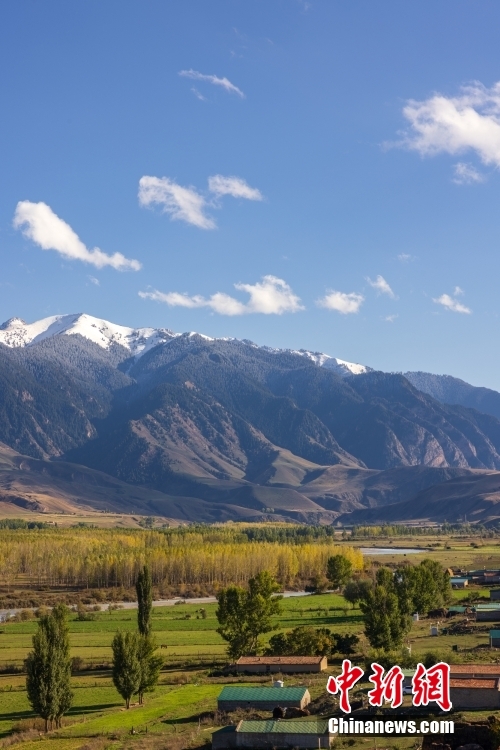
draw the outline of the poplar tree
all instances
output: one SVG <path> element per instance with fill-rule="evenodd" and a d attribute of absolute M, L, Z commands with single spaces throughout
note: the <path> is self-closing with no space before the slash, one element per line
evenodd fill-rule
<path fill-rule="evenodd" d="M 56 727 L 60 727 L 62 716 L 71 708 L 73 695 L 70 687 L 71 669 L 69 638 L 69 632 L 67 624 L 67 611 L 65 605 L 57 605 L 49 615 L 45 615 L 40 618 L 37 631 L 33 637 L 33 650 L 28 656 L 26 662 L 27 675 L 26 684 L 28 699 L 34 711 L 40 715 L 45 721 L 45 732 L 54 722 Z"/>
<path fill-rule="evenodd" d="M 152 607 L 152 583 L 151 574 L 149 568 L 145 565 L 138 575 L 136 583 L 136 588 L 138 603 L 138 625 L 139 633 L 144 636 L 150 636 L 152 625 L 151 621 Z"/>
<path fill-rule="evenodd" d="M 137 691 L 140 705 L 144 703 L 144 693 L 152 691 L 158 681 L 161 668 L 163 664 L 163 660 L 156 652 L 157 647 L 152 634 L 152 580 L 149 568 L 145 565 L 137 577 L 136 588 L 138 603 L 138 623 L 139 637 L 137 643 L 137 654 L 140 670 L 139 685 Z"/>
<path fill-rule="evenodd" d="M 144 693 L 153 691 L 158 681 L 161 669 L 163 665 L 163 658 L 156 653 L 157 646 L 154 640 L 151 636 L 143 636 L 139 635 L 137 646 L 137 653 L 139 664 L 140 677 L 137 692 L 140 704 L 144 704 Z"/>
<path fill-rule="evenodd" d="M 125 701 L 127 710 L 130 706 L 130 701 L 133 695 L 138 692 L 141 680 L 141 667 L 139 659 L 139 635 L 135 632 L 129 632 L 125 633 L 118 631 L 115 635 L 112 642 L 113 663 L 112 668 L 112 677 L 114 685 L 119 693 Z"/>
<path fill-rule="evenodd" d="M 383 585 L 376 585 L 368 592 L 360 603 L 360 607 L 364 616 L 365 634 L 372 647 L 386 651 L 394 650 L 401 645 L 411 626 L 411 620 L 400 611 L 397 595 Z"/>

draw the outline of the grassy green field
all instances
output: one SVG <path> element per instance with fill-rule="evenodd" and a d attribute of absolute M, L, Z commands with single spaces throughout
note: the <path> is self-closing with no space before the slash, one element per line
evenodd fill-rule
<path fill-rule="evenodd" d="M 153 628 L 158 645 L 167 648 L 160 648 L 167 667 L 204 663 L 211 665 L 224 662 L 226 644 L 216 630 L 215 604 L 204 605 L 206 620 L 199 613 L 200 606 L 191 604 L 172 605 L 153 609 Z M 285 630 L 301 625 L 328 626 L 340 633 L 349 632 L 355 627 L 361 628 L 361 618 L 359 610 L 352 612 L 342 597 L 333 593 L 319 596 L 290 598 L 283 600 L 283 614 L 278 626 Z M 78 621 L 72 618 L 70 624 L 71 655 L 81 657 L 87 665 L 96 665 L 111 658 L 111 641 L 116 630 L 132 630 L 136 628 L 136 610 L 116 610 L 109 613 L 96 613 L 94 621 Z M 31 638 L 37 627 L 36 621 L 3 624 L 0 628 L 0 671 L 8 665 L 21 666 L 31 646 Z"/>
<path fill-rule="evenodd" d="M 227 678 L 209 676 L 208 668 L 225 663 L 225 643 L 216 631 L 215 605 L 205 605 L 206 619 L 201 618 L 199 605 L 181 604 L 154 609 L 153 619 L 155 636 L 165 659 L 165 666 L 159 685 L 144 707 L 133 707 L 128 713 L 113 685 L 108 671 L 85 671 L 73 677 L 74 703 L 62 730 L 51 734 L 50 750 L 76 750 L 78 738 L 100 738 L 113 743 L 129 741 L 131 729 L 148 737 L 150 743 L 155 735 L 167 736 L 187 746 L 200 741 L 211 732 L 199 720 L 199 715 L 216 709 L 216 697 Z M 361 650 L 366 653 L 369 649 L 362 635 L 363 626 L 360 610 L 349 607 L 340 595 L 325 594 L 285 599 L 278 629 L 287 630 L 300 625 L 325 626 L 338 633 L 354 632 L 361 635 Z M 110 641 L 116 629 L 129 630 L 136 628 L 135 610 L 117 610 L 110 613 L 98 613 L 93 621 L 82 622 L 72 619 L 70 623 L 71 654 L 83 658 L 85 665 L 110 660 Z M 463 660 L 477 660 L 500 661 L 500 653 L 487 648 L 487 633 L 474 631 L 465 635 L 443 635 L 431 637 L 429 619 L 413 623 L 409 643 L 415 656 L 436 649 L 447 657 Z M 0 737 L 7 737 L 13 730 L 25 732 L 30 745 L 33 727 L 38 728 L 28 704 L 22 675 L 6 674 L 0 676 Z M 31 647 L 31 638 L 36 628 L 36 621 L 3 624 L 0 635 L 0 663 L 20 665 Z M 314 698 L 324 693 L 325 675 L 309 675 L 305 680 Z M 304 676 L 286 678 L 288 684 L 304 682 Z M 453 594 L 458 601 L 466 592 L 458 591 Z M 457 644 L 462 652 L 454 654 L 451 648 Z M 340 662 L 340 658 L 331 662 L 333 671 Z M 268 682 L 269 677 L 254 678 Z"/>
<path fill-rule="evenodd" d="M 123 702 L 113 686 L 109 672 L 87 672 L 73 677 L 74 705 L 64 721 L 64 728 L 43 739 L 45 750 L 72 750 L 83 745 L 76 742 L 76 738 L 125 743 L 130 739 L 132 730 L 140 734 L 141 740 L 152 742 L 154 737 L 163 737 L 183 747 L 202 744 L 209 738 L 214 727 L 210 719 L 199 721 L 200 714 L 212 712 L 216 709 L 216 698 L 227 678 L 208 676 L 208 670 L 200 669 L 200 657 L 205 656 L 212 666 L 225 663 L 225 643 L 216 632 L 215 605 L 206 605 L 207 619 L 202 619 L 197 612 L 199 605 L 182 605 L 154 609 L 154 630 L 158 643 L 168 647 L 161 650 L 167 663 L 154 694 L 148 695 L 145 707 L 133 706 L 130 711 L 125 711 Z M 341 596 L 328 595 L 284 600 L 280 628 L 288 629 L 299 624 L 327 625 L 340 633 L 360 628 L 360 612 L 345 614 L 345 604 Z M 135 627 L 135 611 L 120 610 L 100 615 L 92 622 L 70 621 L 71 652 L 89 661 L 97 655 L 109 660 L 111 637 L 117 629 L 127 630 Z M 22 675 L 1 675 L 0 680 L 0 737 L 7 737 L 13 730 L 26 733 L 27 743 L 23 743 L 23 750 L 31 746 L 32 726 L 39 728 L 40 723 L 35 721 L 28 704 Z M 22 663 L 29 649 L 36 622 L 4 624 L 1 635 L 3 661 Z M 312 675 L 305 678 L 313 697 L 321 696 L 325 687 L 325 675 Z M 304 683 L 304 676 L 287 678 L 287 684 Z M 268 684 L 270 678 L 263 676 L 251 680 Z M 176 669 L 175 664 L 180 659 L 185 666 L 182 670 Z"/>
<path fill-rule="evenodd" d="M 74 704 L 61 729 L 46 736 L 40 735 L 40 722 L 32 714 L 26 697 L 24 676 L 17 673 L 31 647 L 31 638 L 37 627 L 36 621 L 0 623 L 0 711 L 0 746 L 8 746 L 16 739 L 22 741 L 22 750 L 155 750 L 199 748 L 208 743 L 215 724 L 216 697 L 224 684 L 240 678 L 210 677 L 210 670 L 226 663 L 225 643 L 216 631 L 215 604 L 202 605 L 207 617 L 202 617 L 200 604 L 183 603 L 175 606 L 158 607 L 153 610 L 153 631 L 165 662 L 159 685 L 147 698 L 145 706 L 133 706 L 128 712 L 112 683 L 109 670 L 96 668 L 111 661 L 110 644 L 115 631 L 136 629 L 136 611 L 127 609 L 96 613 L 93 621 L 77 621 L 72 615 L 70 623 L 71 656 L 83 659 L 83 669 L 73 676 Z M 278 629 L 285 631 L 301 625 L 330 628 L 334 633 L 357 633 L 360 637 L 359 653 L 352 661 L 360 661 L 370 650 L 362 633 L 363 625 L 360 609 L 353 609 L 338 593 L 284 599 Z M 500 662 L 500 650 L 488 649 L 489 622 L 472 625 L 466 634 L 430 636 L 431 620 L 414 621 L 408 641 L 413 656 L 421 657 L 432 649 L 448 660 Z M 491 544 L 475 549 L 463 541 L 448 540 L 449 550 L 443 546 L 424 553 L 446 566 L 459 565 L 466 567 L 500 566 L 500 546 Z M 287 684 L 306 684 L 314 698 L 325 694 L 325 674 L 286 677 Z M 418 562 L 425 555 L 405 556 L 395 550 L 393 555 L 380 555 L 370 559 L 383 563 L 407 561 Z M 489 597 L 488 589 L 453 591 L 456 603 L 471 595 Z M 401 738 L 396 741 L 399 750 L 415 746 L 414 740 Z M 415 539 L 396 540 L 400 546 L 415 547 Z M 242 678 L 241 682 L 258 681 L 269 683 L 269 677 Z M 453 618 L 440 624 L 446 627 L 465 618 Z M 331 668 L 334 673 L 342 660 L 331 659 Z M 380 547 L 389 547 L 387 540 L 377 540 L 374 544 Z M 335 744 L 341 747 L 348 741 L 340 740 Z M 359 546 L 373 546 L 371 542 L 365 541 Z M 451 647 L 458 647 L 458 654 Z"/>

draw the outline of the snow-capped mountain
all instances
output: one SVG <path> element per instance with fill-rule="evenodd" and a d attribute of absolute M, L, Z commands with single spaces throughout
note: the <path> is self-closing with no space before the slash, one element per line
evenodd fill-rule
<path fill-rule="evenodd" d="M 169 341 L 178 335 L 167 329 L 161 328 L 133 328 L 122 326 L 84 314 L 51 316 L 29 324 L 19 318 L 12 318 L 0 326 L 0 342 L 10 347 L 21 347 L 36 343 L 44 339 L 59 335 L 73 335 L 78 334 L 107 350 L 113 343 L 123 346 L 136 356 L 140 356 L 155 346 Z"/>
<path fill-rule="evenodd" d="M 3 502 L 44 502 L 52 496 L 80 504 L 203 522 L 267 518 L 270 506 L 279 518 L 327 523 L 356 509 L 356 523 L 366 520 L 397 521 L 437 516 L 431 508 L 423 517 L 418 503 L 407 504 L 430 486 L 463 480 L 466 485 L 452 485 L 459 494 L 479 472 L 497 477 L 487 491 L 500 492 L 500 394 L 471 386 L 454 378 L 423 373 L 365 373 L 369 369 L 316 351 L 272 348 L 233 338 L 213 338 L 192 332 L 177 334 L 165 328 L 131 328 L 82 314 L 53 316 L 30 324 L 15 318 L 0 326 L 0 460 L 6 447 L 14 453 L 24 484 L 19 485 L 8 468 L 0 466 L 0 494 Z M 480 507 L 480 520 L 500 517 L 488 499 L 479 507 L 476 495 L 469 494 L 457 512 L 473 516 Z M 146 492 L 163 492 L 140 506 L 136 490 L 114 484 L 118 479 Z M 442 517 L 454 519 L 452 499 L 436 494 L 431 502 L 442 503 Z M 388 502 L 388 516 L 369 515 Z M 405 501 L 401 516 L 394 508 Z"/>
<path fill-rule="evenodd" d="M 353 363 L 342 360 L 323 353 L 313 352 L 315 353 L 305 350 L 293 350 L 293 353 L 303 356 L 311 360 L 317 365 L 335 371 L 339 376 L 346 377 L 352 375 L 357 375 L 372 371 L 372 368 L 357 363 Z"/>
<path fill-rule="evenodd" d="M 48 317 L 32 323 L 27 323 L 19 318 L 11 318 L 0 326 L 0 343 L 10 347 L 24 347 L 54 336 L 78 334 L 107 350 L 113 344 L 118 344 L 130 351 L 132 355 L 138 358 L 157 345 L 166 344 L 180 336 L 191 337 L 198 336 L 206 340 L 214 340 L 210 337 L 192 332 L 183 334 L 175 333 L 167 328 L 132 328 L 119 325 L 83 313 L 81 314 L 59 315 Z M 280 353 L 284 351 L 307 358 L 319 366 L 332 370 L 342 377 L 361 374 L 370 371 L 371 368 L 355 363 L 351 363 L 322 353 L 305 350 L 285 350 L 253 345 L 269 352 Z"/>

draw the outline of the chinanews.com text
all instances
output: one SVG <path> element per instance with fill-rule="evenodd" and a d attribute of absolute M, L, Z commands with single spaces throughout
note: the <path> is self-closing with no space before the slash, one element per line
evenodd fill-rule
<path fill-rule="evenodd" d="M 404 719 L 400 720 L 362 720 L 350 718 L 348 719 L 332 717 L 329 721 L 329 732 L 333 734 L 352 735 L 384 735 L 388 734 L 409 735 L 442 734 L 454 734 L 454 722 L 450 720 L 424 720 L 416 721 L 412 719 L 408 720 Z"/>

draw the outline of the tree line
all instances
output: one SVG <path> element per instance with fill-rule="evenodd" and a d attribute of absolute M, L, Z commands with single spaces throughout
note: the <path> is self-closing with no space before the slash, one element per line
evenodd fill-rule
<path fill-rule="evenodd" d="M 108 588 L 115 587 L 132 588 L 140 570 L 147 565 L 151 573 L 153 585 L 161 588 L 197 584 L 216 589 L 232 583 L 243 585 L 262 570 L 269 570 L 283 587 L 297 582 L 306 582 L 325 567 L 327 559 L 338 552 L 351 561 L 355 569 L 362 569 L 363 559 L 361 552 L 351 547 L 336 545 L 333 539 L 321 537 L 311 543 L 306 536 L 304 543 L 272 541 L 250 541 L 238 528 L 224 536 L 216 529 L 165 533 L 160 530 L 89 529 L 81 528 L 5 529 L 0 532 L 0 582 L 9 587 L 19 575 L 37 585 L 70 586 L 93 588 Z"/>
<path fill-rule="evenodd" d="M 481 524 L 458 523 L 454 524 L 445 522 L 437 526 L 426 527 L 424 526 L 410 526 L 398 524 L 388 524 L 369 526 L 354 526 L 352 530 L 352 539 L 386 538 L 406 536 L 443 536 L 447 535 L 468 536 L 493 537 L 497 536 L 500 530 L 497 524 L 497 528 L 487 528 Z"/>

